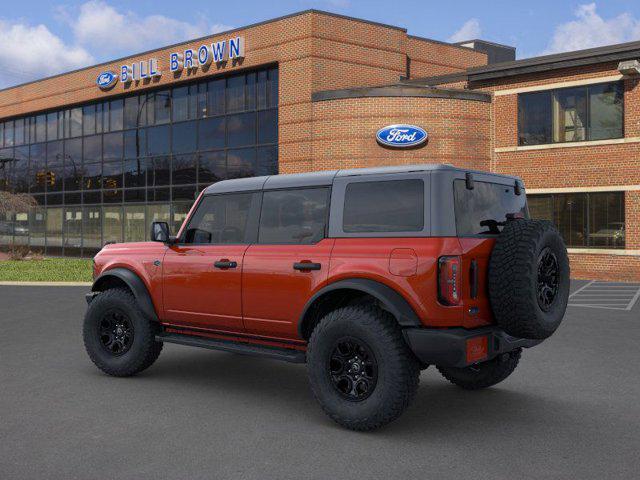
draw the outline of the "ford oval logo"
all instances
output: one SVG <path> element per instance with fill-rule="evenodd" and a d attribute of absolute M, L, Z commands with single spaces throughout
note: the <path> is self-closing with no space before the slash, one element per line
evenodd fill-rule
<path fill-rule="evenodd" d="M 96 82 L 97 85 L 100 89 L 105 90 L 110 88 L 116 83 L 118 78 L 117 75 L 110 71 L 105 71 L 107 72 L 103 72 L 97 77 Z"/>
<path fill-rule="evenodd" d="M 384 127 L 378 131 L 376 135 L 377 141 L 383 145 L 396 148 L 404 148 L 415 147 L 422 144 L 427 141 L 428 136 L 426 131 L 419 127 L 411 125 L 398 124 Z"/>

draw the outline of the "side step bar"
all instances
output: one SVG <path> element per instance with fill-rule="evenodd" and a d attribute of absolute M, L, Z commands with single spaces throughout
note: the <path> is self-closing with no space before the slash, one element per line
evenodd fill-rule
<path fill-rule="evenodd" d="M 268 358 L 285 361 L 293 363 L 306 363 L 306 353 L 298 350 L 256 345 L 209 338 L 178 334 L 168 333 L 156 335 L 157 341 L 224 351 L 241 354 Z"/>

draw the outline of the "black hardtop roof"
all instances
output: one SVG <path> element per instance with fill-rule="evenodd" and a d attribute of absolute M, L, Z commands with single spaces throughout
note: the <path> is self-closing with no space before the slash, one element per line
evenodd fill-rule
<path fill-rule="evenodd" d="M 286 174 L 226 180 L 215 183 L 206 188 L 204 192 L 205 195 L 247 191 L 324 186 L 331 186 L 335 178 L 340 177 L 396 174 L 414 172 L 445 171 L 468 172 L 516 180 L 517 177 L 506 175 L 459 168 L 449 164 L 420 164 L 418 165 L 408 165 L 384 167 L 346 169 L 295 174 Z"/>

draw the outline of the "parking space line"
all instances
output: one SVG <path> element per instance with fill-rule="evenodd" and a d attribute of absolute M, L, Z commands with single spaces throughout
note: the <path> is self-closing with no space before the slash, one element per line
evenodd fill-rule
<path fill-rule="evenodd" d="M 594 283 L 595 283 L 595 280 L 593 280 L 589 282 L 581 287 L 571 294 L 570 294 L 569 298 L 570 298 L 575 295 L 582 291 Z"/>
<path fill-rule="evenodd" d="M 591 281 L 579 288 L 569 296 L 569 306 L 629 311 L 637 304 L 640 299 L 640 284 L 634 284 L 615 282 L 611 283 L 595 281 Z"/>
<path fill-rule="evenodd" d="M 627 311 L 631 311 L 634 306 L 637 302 L 640 297 L 640 288 L 638 288 L 638 290 L 633 298 L 629 304 L 626 309 Z"/>

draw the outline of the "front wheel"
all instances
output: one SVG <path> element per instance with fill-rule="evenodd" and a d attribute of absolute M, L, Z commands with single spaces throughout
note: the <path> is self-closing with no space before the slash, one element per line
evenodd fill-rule
<path fill-rule="evenodd" d="M 325 412 L 337 423 L 352 430 L 364 431 L 378 428 L 396 419 L 408 406 L 416 393 L 419 380 L 420 365 L 404 341 L 400 330 L 392 316 L 387 312 L 370 305 L 354 305 L 335 310 L 324 317 L 312 333 L 307 350 L 308 373 L 313 394 Z"/>
<path fill-rule="evenodd" d="M 513 373 L 519 362 L 521 355 L 521 348 L 514 351 L 500 355 L 493 359 L 479 364 L 462 368 L 444 367 L 438 366 L 437 369 L 444 377 L 452 383 L 464 389 L 471 390 L 476 390 L 490 387 L 501 382 Z"/>
<path fill-rule="evenodd" d="M 105 291 L 96 296 L 90 304 L 84 319 L 83 334 L 85 348 L 90 358 L 99 369 L 112 376 L 130 376 L 140 372 L 153 364 L 160 354 L 163 344 L 155 340 L 157 326 L 143 315 L 130 291 L 119 288 Z"/>

